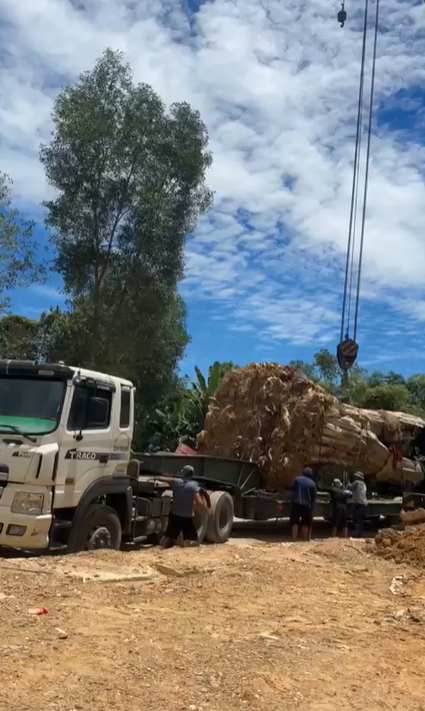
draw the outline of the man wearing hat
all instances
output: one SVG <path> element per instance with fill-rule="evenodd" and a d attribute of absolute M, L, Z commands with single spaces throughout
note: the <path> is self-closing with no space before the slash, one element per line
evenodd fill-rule
<path fill-rule="evenodd" d="M 364 474 L 358 470 L 353 476 L 354 481 L 346 487 L 352 492 L 352 501 L 354 509 L 353 515 L 354 527 L 354 537 L 361 537 L 363 532 L 364 521 L 366 517 L 367 509 L 367 489 L 364 478 Z"/>
<path fill-rule="evenodd" d="M 313 516 L 313 509 L 316 497 L 316 486 L 313 477 L 313 470 L 309 467 L 305 467 L 301 475 L 296 478 L 293 483 L 291 495 L 291 507 L 290 520 L 292 531 L 292 539 L 295 543 L 298 539 L 298 531 L 300 527 L 302 540 L 306 541 L 310 539 Z"/>
<path fill-rule="evenodd" d="M 209 509 L 210 507 L 209 497 L 194 479 L 194 468 L 190 465 L 185 465 L 181 471 L 179 477 L 156 477 L 157 480 L 170 485 L 173 495 L 173 499 L 168 521 L 168 525 L 164 537 L 161 541 L 161 546 L 166 547 L 171 547 L 182 539 L 182 545 L 195 545 L 199 544 L 198 536 L 194 521 L 194 507 L 205 506 L 202 499 L 205 498 Z"/>
<path fill-rule="evenodd" d="M 346 538 L 348 534 L 348 522 L 347 503 L 350 496 L 350 492 L 344 489 L 343 485 L 340 479 L 336 478 L 332 481 L 332 485 L 330 492 L 332 507 L 332 537 L 336 537 L 340 531 L 342 537 Z"/>

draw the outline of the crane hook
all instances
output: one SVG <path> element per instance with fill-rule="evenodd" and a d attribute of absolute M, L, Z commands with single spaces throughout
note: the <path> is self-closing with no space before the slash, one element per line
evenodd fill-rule
<path fill-rule="evenodd" d="M 341 9 L 338 13 L 337 18 L 341 28 L 343 28 L 345 23 L 347 19 L 347 13 L 345 10 L 345 0 L 341 3 Z"/>

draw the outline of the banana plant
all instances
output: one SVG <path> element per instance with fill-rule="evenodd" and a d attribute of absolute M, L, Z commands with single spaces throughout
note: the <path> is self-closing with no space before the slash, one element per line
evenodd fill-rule
<path fill-rule="evenodd" d="M 196 378 L 192 381 L 188 378 L 181 380 L 182 388 L 180 395 L 172 402 L 162 408 L 156 409 L 151 419 L 151 433 L 149 437 L 149 449 L 153 451 L 163 450 L 172 451 L 180 444 L 187 444 L 196 449 L 196 436 L 203 428 L 210 400 L 216 393 L 222 379 L 227 372 L 234 367 L 233 363 L 220 363 L 216 361 L 209 369 L 207 380 L 199 368 L 195 367 Z"/>
<path fill-rule="evenodd" d="M 208 379 L 205 378 L 199 368 L 195 367 L 196 380 L 192 382 L 192 389 L 190 392 L 192 415 L 197 424 L 198 432 L 203 428 L 205 419 L 211 397 L 213 397 L 217 391 L 221 381 L 227 371 L 234 367 L 232 363 L 221 363 L 216 360 L 209 369 Z"/>
<path fill-rule="evenodd" d="M 217 390 L 222 377 L 221 365 L 217 360 L 209 369 L 208 381 L 206 381 L 199 368 L 200 367 L 195 366 L 195 373 L 197 377 L 194 387 L 202 396 L 209 398 L 213 396 Z"/>

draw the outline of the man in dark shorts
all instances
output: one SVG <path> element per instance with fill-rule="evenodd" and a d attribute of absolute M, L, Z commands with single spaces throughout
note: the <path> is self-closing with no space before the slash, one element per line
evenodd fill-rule
<path fill-rule="evenodd" d="M 343 485 L 340 479 L 334 479 L 330 491 L 332 507 L 332 537 L 336 537 L 340 530 L 342 538 L 347 538 L 348 532 L 348 522 L 347 503 L 350 496 L 350 492 L 344 489 Z"/>
<path fill-rule="evenodd" d="M 188 465 L 182 468 L 181 477 L 157 477 L 157 480 L 169 484 L 173 494 L 173 500 L 169 517 L 167 529 L 164 537 L 161 541 L 161 546 L 165 548 L 172 547 L 181 540 L 182 546 L 195 545 L 199 545 L 197 530 L 194 521 L 194 506 L 200 507 L 204 505 L 203 500 L 205 498 L 208 508 L 210 507 L 209 497 L 206 493 L 193 478 L 194 474 L 194 470 L 192 466 Z"/>
<path fill-rule="evenodd" d="M 290 521 L 292 530 L 292 539 L 295 543 L 298 539 L 298 531 L 301 527 L 301 536 L 304 541 L 310 540 L 313 517 L 313 511 L 316 495 L 316 486 L 313 480 L 313 470 L 309 467 L 305 467 L 301 475 L 294 480 L 292 488 Z"/>

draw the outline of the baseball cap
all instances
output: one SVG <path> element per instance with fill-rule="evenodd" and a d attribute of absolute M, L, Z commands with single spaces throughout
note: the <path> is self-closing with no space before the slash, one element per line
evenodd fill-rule
<path fill-rule="evenodd" d="M 181 475 L 184 477 L 193 477 L 195 473 L 194 468 L 194 467 L 190 465 L 186 465 L 182 468 L 181 473 Z"/>

